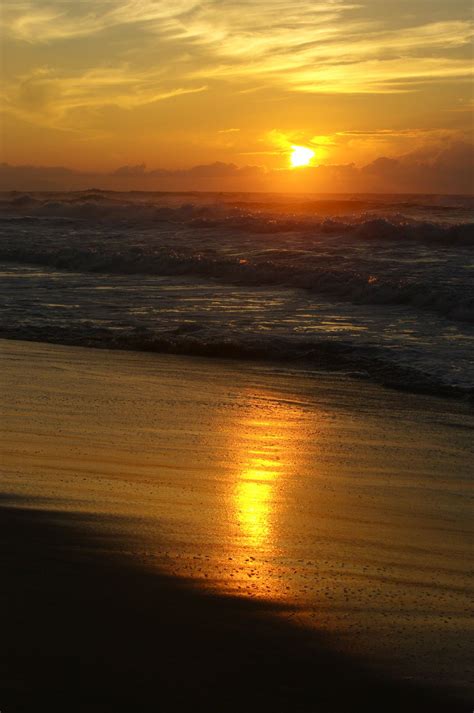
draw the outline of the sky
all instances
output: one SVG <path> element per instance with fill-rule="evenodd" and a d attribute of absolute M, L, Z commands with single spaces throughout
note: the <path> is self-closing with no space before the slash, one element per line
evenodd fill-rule
<path fill-rule="evenodd" d="M 55 186 L 53 167 L 65 167 L 61 180 L 75 188 L 92 180 L 112 187 L 129 188 L 265 190 L 384 190 L 472 192 L 473 92 L 473 8 L 469 0 L 110 0 L 2 0 L 2 133 L 0 187 L 29 188 Z M 309 167 L 290 168 L 293 146 L 303 146 L 315 152 Z"/>

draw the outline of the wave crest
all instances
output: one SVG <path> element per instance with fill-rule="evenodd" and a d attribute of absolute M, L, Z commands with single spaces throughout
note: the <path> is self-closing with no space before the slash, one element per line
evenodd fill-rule
<path fill-rule="evenodd" d="M 162 204 L 145 200 L 129 200 L 100 192 L 91 191 L 60 199 L 40 198 L 24 193 L 0 202 L 0 220 L 25 219 L 51 219 L 76 220 L 82 223 L 94 222 L 126 225 L 138 227 L 158 225 L 164 222 L 186 225 L 196 230 L 245 232 L 257 234 L 283 233 L 297 231 L 312 233 L 349 235 L 358 240 L 403 242 L 415 240 L 434 244 L 474 246 L 474 222 L 468 221 L 454 223 L 412 219 L 403 214 L 387 212 L 383 215 L 371 213 L 356 213 L 329 217 L 317 214 L 317 208 L 313 214 L 279 214 L 268 209 L 263 211 L 252 210 L 245 206 L 222 203 L 196 203 Z"/>

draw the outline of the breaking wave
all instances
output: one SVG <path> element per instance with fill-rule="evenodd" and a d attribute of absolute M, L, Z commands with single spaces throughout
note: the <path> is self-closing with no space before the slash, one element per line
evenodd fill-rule
<path fill-rule="evenodd" d="M 474 246 L 474 224 L 471 211 L 457 210 L 458 218 L 466 218 L 457 222 L 447 221 L 447 215 L 438 208 L 436 212 L 431 209 L 430 216 L 440 216 L 435 220 L 425 220 L 412 218 L 403 213 L 386 210 L 407 207 L 402 204 L 383 206 L 385 215 L 380 215 L 380 210 L 360 210 L 370 208 L 370 204 L 353 202 L 352 209 L 350 203 L 333 201 L 333 215 L 327 216 L 327 201 L 323 209 L 315 202 L 312 213 L 291 213 L 277 213 L 268 206 L 261 210 L 250 209 L 246 206 L 223 203 L 182 203 L 178 205 L 161 204 L 147 200 L 128 200 L 101 192 L 88 192 L 61 199 L 40 198 L 26 194 L 20 194 L 0 202 L 0 220 L 5 221 L 31 221 L 45 219 L 55 219 L 85 223 L 106 223 L 139 228 L 165 224 L 186 225 L 197 230 L 233 231 L 260 234 L 283 233 L 302 230 L 310 233 L 350 235 L 359 240 L 378 241 L 424 241 L 436 244 Z M 348 213 L 337 213 L 338 208 L 344 209 Z M 422 216 L 424 211 L 415 205 Z"/>
<path fill-rule="evenodd" d="M 268 248 L 259 254 L 247 258 L 205 254 L 167 246 L 153 248 L 149 246 L 124 244 L 111 250 L 107 245 L 78 246 L 68 245 L 63 246 L 19 245 L 9 243 L 0 245 L 0 260 L 48 266 L 58 269 L 83 272 L 172 276 L 193 276 L 244 285 L 281 286 L 302 289 L 357 304 L 388 305 L 405 305 L 431 311 L 454 320 L 474 322 L 474 290 L 463 295 L 457 288 L 415 280 L 385 277 L 345 266 L 338 268 L 323 265 L 326 259 L 317 252 L 313 253 L 309 250 L 281 250 Z"/>

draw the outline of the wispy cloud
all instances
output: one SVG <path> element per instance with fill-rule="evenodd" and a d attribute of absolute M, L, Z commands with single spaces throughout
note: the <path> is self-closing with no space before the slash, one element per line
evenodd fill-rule
<path fill-rule="evenodd" d="M 266 80 L 296 91 L 334 93 L 396 92 L 413 88 L 412 81 L 443 80 L 470 76 L 472 61 L 468 48 L 473 36 L 473 22 L 468 18 L 430 22 L 428 12 L 425 22 L 392 27 L 381 18 L 363 10 L 369 3 L 352 3 L 341 0 L 321 2 L 305 0 L 289 3 L 285 0 L 183 0 L 105 0 L 100 3 L 90 0 L 77 3 L 49 0 L 39 10 L 35 2 L 13 2 L 6 1 L 4 17 L 5 32 L 13 38 L 34 44 L 40 44 L 108 33 L 114 28 L 127 27 L 130 57 L 154 49 L 156 62 L 160 62 L 160 48 L 153 36 L 161 42 L 174 43 L 176 52 L 189 51 L 199 60 L 192 66 L 182 64 L 183 79 L 194 77 Z M 452 56 L 453 51 L 467 49 L 463 56 Z"/>
<path fill-rule="evenodd" d="M 180 18 L 200 4 L 191 0 L 165 0 L 158 2 L 151 0 L 103 0 L 99 3 L 94 0 L 82 0 L 76 3 L 69 0 L 45 0 L 42 4 L 42 8 L 38 8 L 38 3 L 33 0 L 20 1 L 12 0 L 4 0 L 3 25 L 6 32 L 15 38 L 32 43 L 41 43 L 94 35 L 118 26 L 147 24 L 153 27 L 157 23 L 162 23 L 168 31 L 179 29 Z"/>
<path fill-rule="evenodd" d="M 334 18 L 334 13 L 359 7 L 345 0 L 332 0 L 313 2 L 309 0 L 297 0 L 290 4 L 284 0 L 260 0 L 257 4 L 252 0 L 134 0 L 84 0 L 74 4 L 67 0 L 44 0 L 40 9 L 34 0 L 4 0 L 4 16 L 3 23 L 6 31 L 17 38 L 34 43 L 96 34 L 114 27 L 124 25 L 133 26 L 146 25 L 148 30 L 168 33 L 174 37 L 183 36 L 201 38 L 208 43 L 231 37 L 239 38 L 244 34 L 258 43 L 276 32 L 281 37 L 296 33 L 307 26 L 309 21 L 319 17 Z"/>
<path fill-rule="evenodd" d="M 115 67 L 104 67 L 91 69 L 81 73 L 66 74 L 62 71 L 47 66 L 38 68 L 4 84 L 3 97 L 5 107 L 20 117 L 48 126 L 62 128 L 74 128 L 74 121 L 69 118 L 69 114 L 75 110 L 99 108 L 110 104 L 126 109 L 130 109 L 188 94 L 204 92 L 207 85 L 171 86 L 161 70 L 135 71 L 127 65 L 120 65 Z"/>

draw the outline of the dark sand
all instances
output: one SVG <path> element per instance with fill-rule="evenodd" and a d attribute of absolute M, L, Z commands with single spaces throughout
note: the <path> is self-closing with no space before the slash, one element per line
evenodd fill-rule
<path fill-rule="evenodd" d="M 266 711 L 270 712 L 325 711 L 444 711 L 469 710 L 449 692 L 424 690 L 405 681 L 384 681 L 382 677 L 363 669 L 354 659 L 334 652 L 322 633 L 307 632 L 279 619 L 277 606 L 243 598 L 205 594 L 189 581 L 175 579 L 137 565 L 115 549 L 113 542 L 93 537 L 87 518 L 22 508 L 21 502 L 1 505 L 0 514 L 0 555 L 2 582 L 0 601 L 2 614 L 1 691 L 1 711 L 134 711 Z"/>

